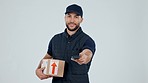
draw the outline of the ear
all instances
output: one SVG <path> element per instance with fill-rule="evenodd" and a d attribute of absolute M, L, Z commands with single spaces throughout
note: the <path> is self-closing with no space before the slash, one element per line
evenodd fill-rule
<path fill-rule="evenodd" d="M 66 16 L 65 14 L 64 19 L 66 22 Z"/>
<path fill-rule="evenodd" d="M 81 24 L 83 22 L 83 18 L 81 16 L 81 22 L 80 20 Z"/>

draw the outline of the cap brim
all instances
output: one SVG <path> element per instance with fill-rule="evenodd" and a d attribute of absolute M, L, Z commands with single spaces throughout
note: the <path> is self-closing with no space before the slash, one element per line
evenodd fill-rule
<path fill-rule="evenodd" d="M 68 10 L 70 11 L 66 11 L 65 14 L 70 13 L 75 13 L 80 16 L 80 13 L 77 12 L 72 10 Z"/>

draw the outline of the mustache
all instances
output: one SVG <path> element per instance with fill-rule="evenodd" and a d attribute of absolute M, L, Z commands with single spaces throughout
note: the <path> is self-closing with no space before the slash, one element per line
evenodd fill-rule
<path fill-rule="evenodd" d="M 73 22 L 71 22 L 69 23 L 67 24 L 73 24 L 77 25 Z"/>

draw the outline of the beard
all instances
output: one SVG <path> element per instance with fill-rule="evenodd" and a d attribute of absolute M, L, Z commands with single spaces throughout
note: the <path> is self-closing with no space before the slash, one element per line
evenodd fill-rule
<path fill-rule="evenodd" d="M 78 29 L 79 27 L 79 25 L 76 25 L 76 27 L 72 29 L 69 28 L 68 24 L 71 24 L 69 23 L 67 24 L 66 25 L 67 29 L 70 31 L 74 31 Z"/>

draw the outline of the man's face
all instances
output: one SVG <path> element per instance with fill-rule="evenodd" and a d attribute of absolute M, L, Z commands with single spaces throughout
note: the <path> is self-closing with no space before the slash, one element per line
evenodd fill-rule
<path fill-rule="evenodd" d="M 80 15 L 79 17 L 76 13 L 68 13 L 65 15 L 65 19 L 66 25 L 69 31 L 73 31 L 77 30 L 80 26 L 81 21 L 82 23 L 83 17 L 82 19 Z"/>

